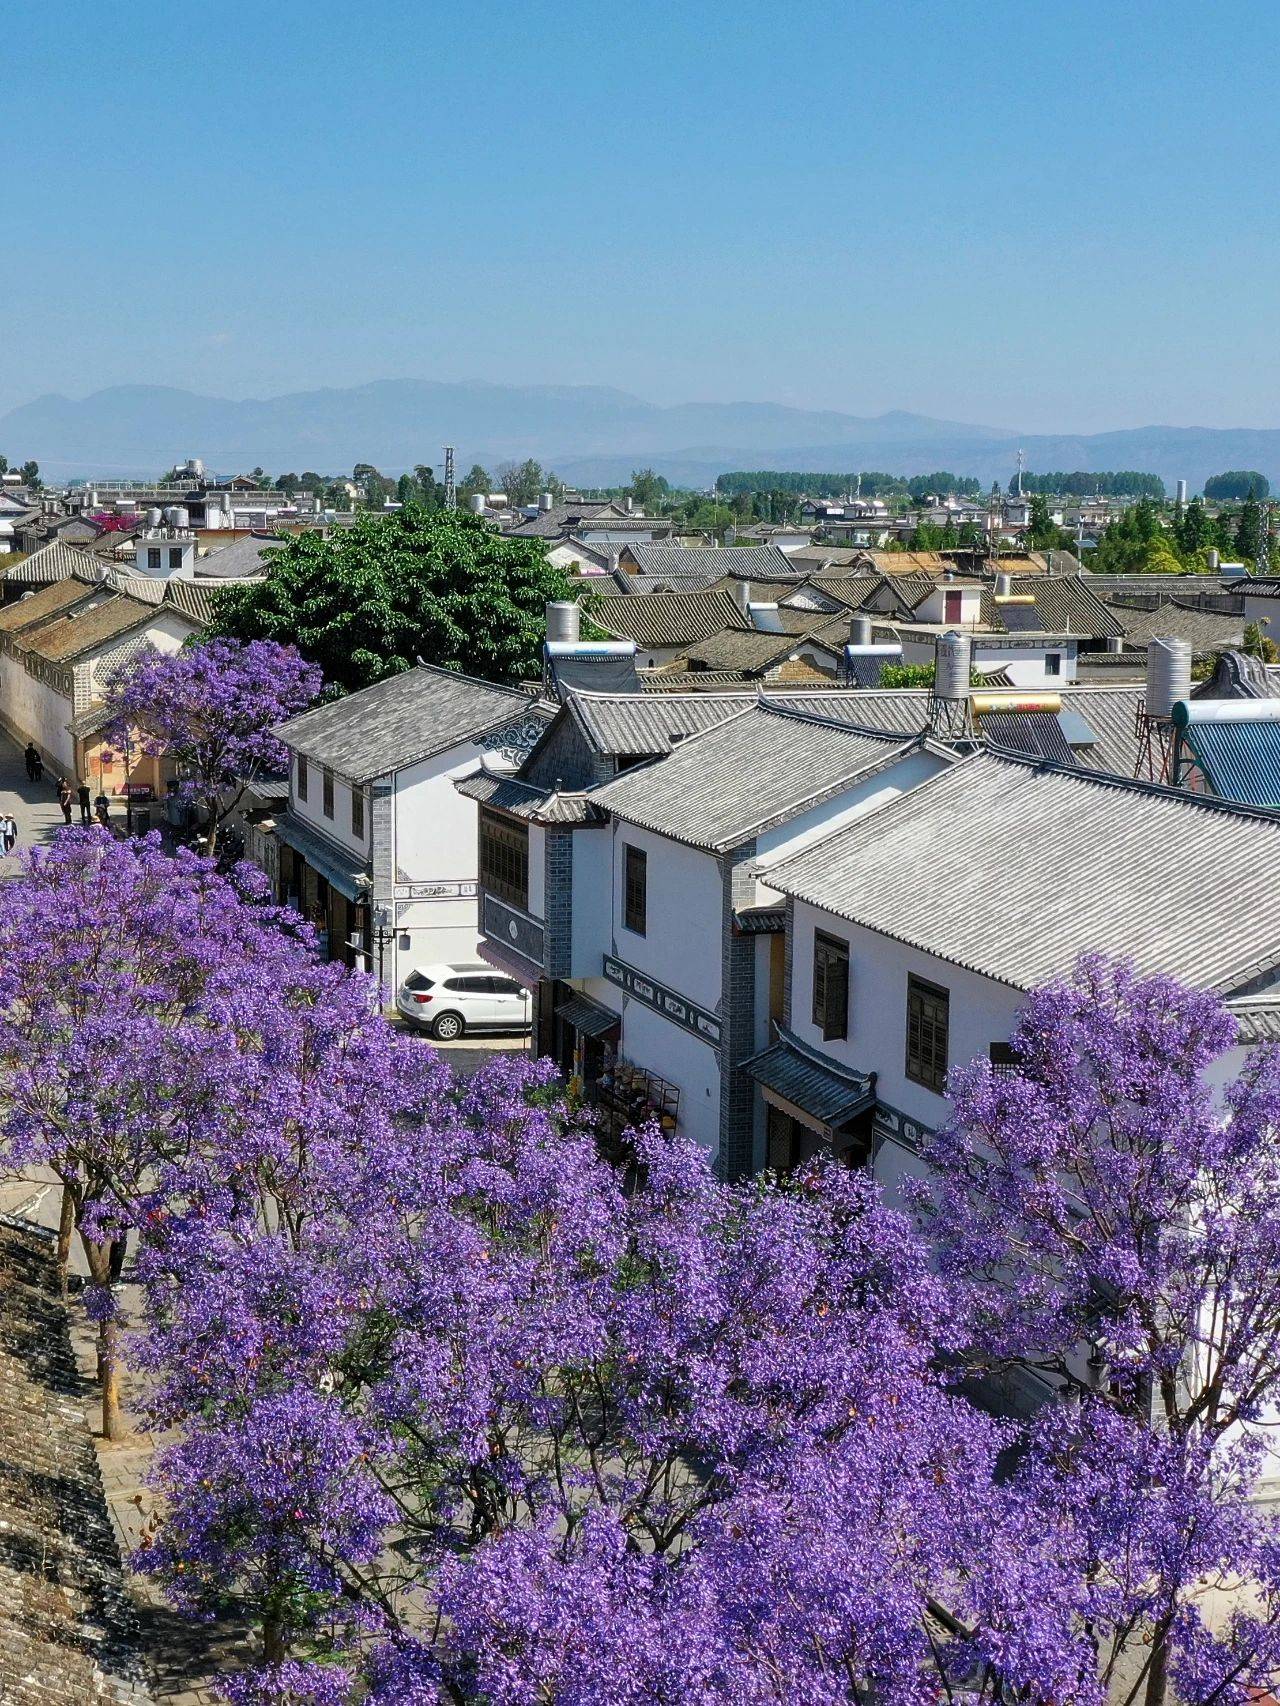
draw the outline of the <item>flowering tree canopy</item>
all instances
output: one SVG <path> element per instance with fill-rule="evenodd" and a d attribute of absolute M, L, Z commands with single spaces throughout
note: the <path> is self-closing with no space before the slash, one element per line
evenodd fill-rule
<path fill-rule="evenodd" d="M 50 1167 L 65 1187 L 64 1237 L 78 1225 L 93 1281 L 104 1346 L 104 1429 L 112 1437 L 120 1426 L 113 1314 L 108 1290 L 128 1230 L 150 1226 L 163 1211 L 170 1170 L 182 1166 L 184 1182 L 195 1157 L 220 1157 L 248 1143 L 260 1122 L 287 1128 L 342 1093 L 333 1073 L 317 1074 L 313 1053 L 364 1031 L 384 1037 L 372 1023 L 366 984 L 316 960 L 299 920 L 266 904 L 267 881 L 250 867 L 239 867 L 230 880 L 188 850 L 166 856 L 156 836 L 122 843 L 96 828 L 62 831 L 51 846 L 26 853 L 20 877 L 0 886 L 0 1167 Z"/>
<path fill-rule="evenodd" d="M 1214 1065 L 1235 1040 L 1236 1021 L 1211 997 L 1094 957 L 1030 999 L 1013 1038 L 1020 1068 L 1005 1076 L 979 1060 L 953 1077 L 954 1120 L 931 1147 L 938 1193 L 925 1214 L 953 1295 L 968 1322 L 973 1360 L 989 1368 L 1034 1368 L 1076 1403 L 1048 1406 L 1029 1430 L 1021 1489 L 1076 1563 L 1079 1622 L 1099 1645 L 1102 1675 L 1120 1700 L 1159 1706 L 1175 1687 L 1185 1702 L 1241 1701 L 1280 1674 L 1280 1549 L 1249 1498 L 1265 1465 L 1280 1396 L 1280 1054 L 1258 1049 L 1240 1081 L 1213 1089 Z M 1209 1589 L 1246 1584 L 1245 1608 L 1213 1635 L 1204 1620 Z"/>
<path fill-rule="evenodd" d="M 265 640 L 246 643 L 212 637 L 168 655 L 145 650 L 124 665 L 109 685 L 108 700 L 112 714 L 105 739 L 126 748 L 140 740 L 144 751 L 170 758 L 185 774 L 185 787 L 208 814 L 210 850 L 215 846 L 220 822 L 238 803 L 247 785 L 258 775 L 286 770 L 289 754 L 272 729 L 308 706 L 321 691 L 322 677 L 318 667 L 305 661 L 295 647 Z"/>
<path fill-rule="evenodd" d="M 949 1310 L 908 1221 L 882 1207 L 868 1178 L 821 1165 L 786 1184 L 723 1185 L 694 1146 L 649 1132 L 638 1139 L 641 1181 L 631 1192 L 555 1098 L 548 1067 L 496 1061 L 459 1089 L 437 1060 L 398 1077 L 399 1117 L 369 1081 L 365 1109 L 304 1146 L 263 1144 L 237 1168 L 202 1171 L 188 1194 L 195 1206 L 139 1257 L 153 1321 L 144 1352 L 155 1376 L 154 1421 L 181 1434 L 161 1460 L 159 1486 L 169 1517 L 140 1555 L 183 1607 L 208 1613 L 248 1600 L 265 1627 L 266 1672 L 232 1688 L 236 1700 L 344 1700 L 358 1686 L 370 1701 L 759 1701 L 936 1700 L 940 1674 L 972 1682 L 974 1699 L 995 1698 L 994 1658 L 1005 1676 L 1075 1678 L 1081 1652 L 1045 1617 L 1015 1645 L 1008 1605 L 984 1558 L 993 1529 L 1013 1534 L 1020 1514 L 994 1479 L 1003 1430 L 948 1391 L 932 1368 Z"/>

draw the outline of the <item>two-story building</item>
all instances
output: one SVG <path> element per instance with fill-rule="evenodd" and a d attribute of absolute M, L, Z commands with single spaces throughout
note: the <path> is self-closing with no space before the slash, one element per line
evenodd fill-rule
<path fill-rule="evenodd" d="M 978 1056 L 1011 1065 L 1008 1037 L 1028 992 L 1071 969 L 1086 950 L 1129 959 L 1143 972 L 1167 974 L 1240 1005 L 1243 1044 L 1265 1034 L 1280 1004 L 1280 897 L 1272 875 L 1280 846 L 1280 818 L 1165 787 L 988 750 L 967 757 L 876 811 L 772 866 L 767 882 L 786 906 L 787 983 L 774 1043 L 747 1065 L 767 1105 L 769 1164 L 785 1169 L 819 1148 L 874 1165 L 885 1185 L 924 1168 L 919 1154 L 929 1134 L 947 1115 L 946 1074 Z M 1239 1056 L 1221 1065 L 1223 1077 L 1239 1068 Z M 859 1103 L 850 1089 L 860 1083 L 869 1094 Z"/>
<path fill-rule="evenodd" d="M 278 897 L 296 907 L 323 932 L 329 955 L 377 972 L 394 989 L 416 965 L 474 959 L 476 948 L 476 807 L 452 785 L 488 757 L 512 769 L 533 746 L 551 714 L 527 693 L 426 665 L 422 665 L 292 719 L 276 731 L 291 754 L 288 799 L 271 826 L 278 845 Z"/>
<path fill-rule="evenodd" d="M 518 778 L 480 771 L 459 786 L 480 804 L 481 955 L 538 991 L 538 1046 L 585 1083 L 603 1110 L 620 1127 L 647 1111 L 676 1124 L 715 1156 L 724 1176 L 742 1176 L 763 1162 L 764 1117 L 743 1064 L 767 1042 L 771 1020 L 780 1017 L 784 977 L 781 905 L 763 886 L 772 864 L 952 763 L 952 754 L 925 737 L 867 733 L 809 710 L 733 695 L 611 698 L 603 705 L 573 694 Z"/>

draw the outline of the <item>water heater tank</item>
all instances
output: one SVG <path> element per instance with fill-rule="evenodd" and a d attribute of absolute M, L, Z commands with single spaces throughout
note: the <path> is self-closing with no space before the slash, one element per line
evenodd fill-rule
<path fill-rule="evenodd" d="M 970 689 L 971 661 L 971 644 L 967 634 L 947 633 L 939 636 L 936 643 L 935 664 L 935 693 L 937 697 L 952 700 L 966 699 Z"/>
<path fill-rule="evenodd" d="M 469 496 L 468 501 L 468 506 L 472 513 L 478 514 L 483 514 L 486 504 L 485 496 L 481 493 L 474 493 Z"/>
<path fill-rule="evenodd" d="M 1174 638 L 1150 640 L 1147 652 L 1146 714 L 1151 717 L 1167 719 L 1171 716 L 1173 704 L 1179 700 L 1189 699 L 1191 690 L 1191 647 L 1186 641 Z"/>
<path fill-rule="evenodd" d="M 546 634 L 549 642 L 573 643 L 578 641 L 580 630 L 580 613 L 578 603 L 571 601 L 550 601 L 546 607 Z"/>
<path fill-rule="evenodd" d="M 870 645 L 872 641 L 872 620 L 867 616 L 858 614 L 853 616 L 851 621 L 850 640 L 852 644 L 861 646 Z"/>

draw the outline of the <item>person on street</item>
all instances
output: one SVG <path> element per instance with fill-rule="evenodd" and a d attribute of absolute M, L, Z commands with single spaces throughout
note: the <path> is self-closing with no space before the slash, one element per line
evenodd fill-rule
<path fill-rule="evenodd" d="M 80 782 L 77 789 L 77 796 L 79 805 L 81 825 L 91 826 L 93 821 L 91 807 L 92 803 L 90 786 L 84 782 Z"/>
<path fill-rule="evenodd" d="M 4 852 L 7 856 L 12 852 L 18 838 L 18 826 L 14 817 L 6 812 L 0 819 L 0 841 L 3 845 Z"/>
<path fill-rule="evenodd" d="M 42 761 L 39 753 L 33 742 L 29 741 L 24 754 L 25 765 L 29 781 L 34 782 L 38 779 L 42 768 Z"/>
<path fill-rule="evenodd" d="M 72 793 L 69 782 L 64 776 L 59 776 L 57 783 L 57 796 L 59 805 L 63 813 L 65 824 L 70 825 L 72 820 Z"/>
<path fill-rule="evenodd" d="M 100 793 L 95 800 L 95 812 L 98 822 L 103 828 L 110 829 L 110 803 L 105 793 Z"/>

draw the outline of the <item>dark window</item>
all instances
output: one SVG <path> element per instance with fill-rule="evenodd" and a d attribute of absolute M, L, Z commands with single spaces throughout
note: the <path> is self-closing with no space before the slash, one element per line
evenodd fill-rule
<path fill-rule="evenodd" d="M 989 1046 L 989 1058 L 994 1072 L 997 1076 L 1006 1077 L 1013 1076 L 1020 1066 L 1022 1058 L 1018 1050 L 1009 1041 L 996 1041 Z"/>
<path fill-rule="evenodd" d="M 1049 676 L 1058 676 L 1061 672 L 1061 654 L 1056 652 L 1048 652 L 1045 657 L 1045 673 Z"/>
<path fill-rule="evenodd" d="M 323 815 L 330 819 L 334 818 L 334 782 L 332 772 L 326 768 L 323 773 L 322 792 L 322 805 Z"/>
<path fill-rule="evenodd" d="M 813 970 L 813 1024 L 821 1029 L 824 1040 L 847 1038 L 848 1032 L 849 974 L 849 947 L 847 942 L 815 930 Z"/>
<path fill-rule="evenodd" d="M 948 1064 L 949 997 L 947 990 L 914 976 L 908 976 L 907 1008 L 906 1077 L 940 1093 L 944 1090 Z"/>
<path fill-rule="evenodd" d="M 351 792 L 351 831 L 354 838 L 363 840 L 365 832 L 365 822 L 364 797 L 362 789 L 357 786 L 353 786 Z"/>
<path fill-rule="evenodd" d="M 182 565 L 182 558 L 183 554 L 181 548 L 171 548 L 169 551 L 169 565 L 170 569 L 180 569 Z"/>
<path fill-rule="evenodd" d="M 646 934 L 647 893 L 647 855 L 645 851 L 628 844 L 625 849 L 624 904 L 624 924 L 627 929 L 641 936 Z"/>
<path fill-rule="evenodd" d="M 479 994 L 486 994 L 491 992 L 492 979 L 487 977 L 469 976 L 459 976 L 445 980 L 443 987 L 447 990 L 460 993 Z"/>
<path fill-rule="evenodd" d="M 424 991 L 432 989 L 434 985 L 433 980 L 428 977 L 421 971 L 415 970 L 404 981 L 404 988 L 415 991 Z"/>
<path fill-rule="evenodd" d="M 296 761 L 296 790 L 298 799 L 305 801 L 308 797 L 308 767 L 306 757 L 299 756 Z"/>
<path fill-rule="evenodd" d="M 503 819 L 487 812 L 481 812 L 479 828 L 480 885 L 497 898 L 524 909 L 528 906 L 528 831 L 524 824 Z"/>
<path fill-rule="evenodd" d="M 160 569 L 162 565 L 162 554 L 160 548 L 148 548 L 148 567 L 151 569 Z"/>

